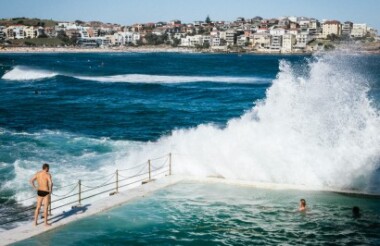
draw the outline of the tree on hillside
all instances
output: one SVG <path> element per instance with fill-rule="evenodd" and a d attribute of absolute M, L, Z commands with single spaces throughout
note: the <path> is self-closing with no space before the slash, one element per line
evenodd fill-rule
<path fill-rule="evenodd" d="M 85 24 L 85 22 L 81 20 L 75 20 L 75 22 L 77 25 L 81 25 Z"/>
<path fill-rule="evenodd" d="M 168 35 L 166 33 L 162 35 L 158 35 L 150 33 L 148 33 L 145 37 L 145 39 L 148 45 L 155 45 L 164 44 L 168 39 Z"/>
<path fill-rule="evenodd" d="M 210 19 L 209 15 L 208 15 L 205 20 L 205 21 L 207 24 L 211 23 L 211 19 Z"/>

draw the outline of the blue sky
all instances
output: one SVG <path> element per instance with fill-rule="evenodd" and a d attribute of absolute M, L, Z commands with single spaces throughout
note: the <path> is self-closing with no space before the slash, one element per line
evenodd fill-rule
<path fill-rule="evenodd" d="M 350 20 L 357 23 L 366 23 L 376 28 L 380 31 L 380 19 L 379 15 L 380 5 L 380 0 L 260 0 L 0 0 L 0 18 L 19 17 L 34 17 L 61 20 L 98 20 L 115 23 L 124 24 L 131 24 L 141 22 L 146 22 L 167 21 L 173 19 L 180 19 L 185 22 L 190 22 L 194 20 L 204 20 L 208 14 L 212 20 L 233 20 L 239 16 L 250 18 L 258 15 L 265 18 L 296 15 L 301 16 L 314 17 L 320 19 L 337 19 L 341 21 Z"/>

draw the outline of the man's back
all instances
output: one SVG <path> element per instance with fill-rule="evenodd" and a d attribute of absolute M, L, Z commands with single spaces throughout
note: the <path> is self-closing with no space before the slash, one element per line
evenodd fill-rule
<path fill-rule="evenodd" d="M 49 182 L 50 174 L 44 171 L 41 171 L 36 174 L 36 175 L 38 186 L 38 190 L 45 191 L 49 191 Z"/>

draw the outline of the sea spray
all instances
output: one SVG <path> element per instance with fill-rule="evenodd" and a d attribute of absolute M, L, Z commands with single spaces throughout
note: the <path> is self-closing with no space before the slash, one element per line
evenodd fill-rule
<path fill-rule="evenodd" d="M 200 176 L 222 176 L 226 178 L 283 183 L 302 184 L 321 187 L 350 188 L 366 191 L 375 169 L 379 167 L 380 132 L 379 113 L 373 106 L 368 96 L 369 82 L 352 64 L 352 57 L 331 54 L 312 58 L 302 69 L 286 61 L 280 62 L 280 71 L 266 94 L 266 99 L 257 102 L 255 106 L 239 118 L 231 119 L 224 128 L 210 124 L 202 124 L 197 127 L 188 129 L 178 129 L 154 142 L 117 141 L 106 138 L 99 139 L 58 131 L 43 131 L 31 134 L 16 132 L 0 129 L 2 140 L 9 140 L 2 143 L 6 162 L 3 169 L 10 173 L 2 183 L 0 189 L 6 193 L 13 192 L 17 201 L 34 194 L 26 181 L 45 161 L 51 163 L 54 180 L 57 187 L 76 182 L 80 179 L 99 179 L 114 172 L 116 168 L 122 169 L 138 164 L 150 158 L 173 152 L 173 173 Z M 57 190 L 57 194 L 64 194 L 68 190 Z"/>
<path fill-rule="evenodd" d="M 201 125 L 192 129 L 182 129 L 173 131 L 171 135 L 163 137 L 156 142 L 146 144 L 140 151 L 131 153 L 128 159 L 122 162 L 132 163 L 144 157 L 170 152 L 174 152 L 174 173 L 200 176 L 217 175 L 227 178 L 282 183 L 298 184 L 345 189 L 366 189 L 371 175 L 379 166 L 380 151 L 380 117 L 368 97 L 368 81 L 350 65 L 350 57 L 334 54 L 327 54 L 312 60 L 308 65 L 308 73 L 301 75 L 294 71 L 291 64 L 281 60 L 279 75 L 267 92 L 266 99 L 260 102 L 251 110 L 238 119 L 231 119 L 224 129 L 211 125 Z"/>
<path fill-rule="evenodd" d="M 27 81 L 40 80 L 50 78 L 58 75 L 57 73 L 44 70 L 33 69 L 28 67 L 22 66 L 16 66 L 11 70 L 5 73 L 2 77 L 2 79 L 6 80 L 15 81 Z"/>

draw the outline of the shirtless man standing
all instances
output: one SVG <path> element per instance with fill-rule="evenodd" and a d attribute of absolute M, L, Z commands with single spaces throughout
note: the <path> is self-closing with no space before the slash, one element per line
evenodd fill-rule
<path fill-rule="evenodd" d="M 30 183 L 35 190 L 37 190 L 37 204 L 35 212 L 34 223 L 36 225 L 37 225 L 37 221 L 40 210 L 43 201 L 44 205 L 44 216 L 45 226 L 50 226 L 47 221 L 48 217 L 48 210 L 51 192 L 52 192 L 52 180 L 51 176 L 49 172 L 49 165 L 45 163 L 42 167 L 42 170 L 38 172 L 31 178 Z M 35 183 L 36 179 L 38 184 L 38 189 L 35 185 Z"/>

